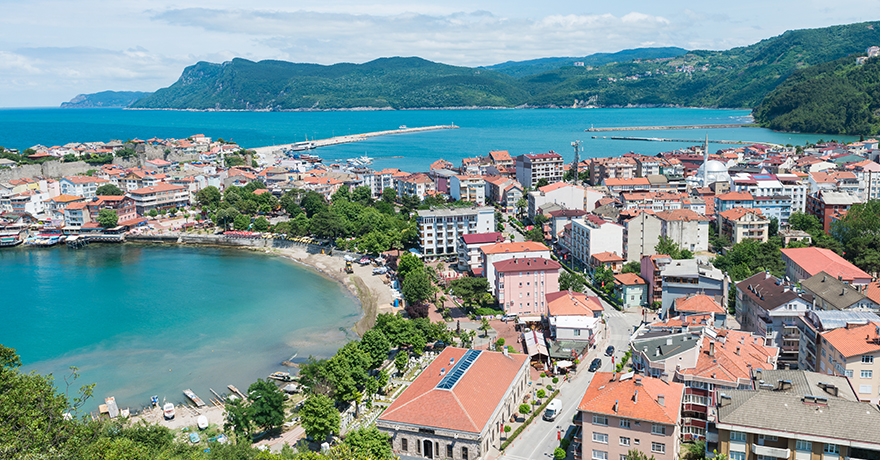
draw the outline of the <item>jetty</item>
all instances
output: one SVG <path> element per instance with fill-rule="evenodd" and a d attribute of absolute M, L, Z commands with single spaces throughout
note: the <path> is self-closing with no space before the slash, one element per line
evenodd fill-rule
<path fill-rule="evenodd" d="M 228 387 L 230 390 L 231 391 L 236 394 L 244 400 L 248 399 L 246 397 L 246 396 L 233 385 L 229 384 Z"/>
<path fill-rule="evenodd" d="M 660 126 L 625 127 L 605 127 L 599 128 L 591 127 L 585 130 L 585 132 L 598 132 L 621 131 L 634 131 L 657 130 L 697 129 L 714 129 L 731 128 L 752 127 L 756 127 L 759 125 L 752 123 L 743 123 L 741 124 L 723 124 L 701 125 Z"/>
<path fill-rule="evenodd" d="M 182 392 L 192 401 L 192 402 L 196 404 L 196 406 L 200 408 L 206 406 L 206 403 L 199 397 L 190 389 L 187 389 Z"/>
<path fill-rule="evenodd" d="M 414 128 L 402 127 L 396 129 L 366 133 L 337 136 L 331 138 L 308 141 L 316 148 L 363 141 L 369 138 L 388 135 L 414 133 L 424 132 L 448 129 L 458 129 L 458 126 L 452 124 L 448 125 L 438 125 L 422 127 L 412 127 Z M 294 146 L 302 143 L 298 142 L 294 143 L 277 145 L 249 149 L 255 151 L 259 154 L 270 154 L 276 151 L 281 150 L 293 149 Z"/>
<path fill-rule="evenodd" d="M 606 137 L 602 136 L 603 139 L 619 140 L 638 141 L 665 142 L 681 142 L 702 144 L 706 139 L 681 139 L 659 138 L 637 137 L 626 137 L 616 136 Z M 741 141 L 719 140 L 711 140 L 710 138 L 709 143 L 722 144 L 747 145 L 770 145 L 780 149 L 782 146 L 778 144 L 761 141 Z"/>

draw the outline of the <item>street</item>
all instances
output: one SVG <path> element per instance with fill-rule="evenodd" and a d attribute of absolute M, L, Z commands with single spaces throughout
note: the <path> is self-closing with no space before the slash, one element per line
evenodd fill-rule
<path fill-rule="evenodd" d="M 506 460 L 520 460 L 544 458 L 552 458 L 554 449 L 560 445 L 556 434 L 560 429 L 563 437 L 570 430 L 575 428 L 572 422 L 581 399 L 592 379 L 594 373 L 588 371 L 589 362 L 596 357 L 603 359 L 600 371 L 609 372 L 613 370 L 611 359 L 603 354 L 608 345 L 613 345 L 618 362 L 628 349 L 630 335 L 634 326 L 640 324 L 641 316 L 640 312 L 620 312 L 605 302 L 601 301 L 604 308 L 609 340 L 598 344 L 594 349 L 589 352 L 585 361 L 580 364 L 579 372 L 575 378 L 561 387 L 560 392 L 556 399 L 562 401 L 562 411 L 555 421 L 549 422 L 538 416 L 532 423 L 506 450 L 499 458 Z M 587 295 L 596 295 L 588 290 Z"/>

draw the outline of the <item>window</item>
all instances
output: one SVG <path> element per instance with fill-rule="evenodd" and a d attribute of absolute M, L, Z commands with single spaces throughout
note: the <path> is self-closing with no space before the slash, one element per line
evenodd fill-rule
<path fill-rule="evenodd" d="M 746 457 L 744 452 L 740 452 L 730 451 L 729 454 L 729 459 L 732 460 L 746 460 Z"/>
<path fill-rule="evenodd" d="M 845 370 L 844 372 L 845 376 L 849 378 L 853 378 L 853 370 Z M 823 362 L 822 364 L 824 364 Z"/>
<path fill-rule="evenodd" d="M 628 460 L 626 454 L 620 454 L 620 456 L 619 460 Z"/>
<path fill-rule="evenodd" d="M 773 442 L 778 441 L 778 440 L 777 436 L 773 435 L 758 435 L 758 440 L 759 444 L 761 444 L 766 441 L 770 441 Z"/>
<path fill-rule="evenodd" d="M 860 377 L 863 378 L 872 378 L 873 376 L 873 371 L 871 370 L 862 370 L 860 373 Z"/>
<path fill-rule="evenodd" d="M 602 415 L 593 415 L 593 418 L 592 423 L 598 425 L 603 425 L 607 426 L 608 424 L 608 419 L 606 416 Z"/>
<path fill-rule="evenodd" d="M 468 448 L 466 447 L 462 447 L 461 450 L 461 458 L 464 460 L 468 460 Z"/>
<path fill-rule="evenodd" d="M 630 424 L 630 420 L 624 419 L 620 419 L 619 424 L 620 427 L 623 428 L 629 429 L 631 428 Z"/>
<path fill-rule="evenodd" d="M 664 425 L 652 424 L 652 434 L 666 435 L 666 426 Z"/>
<path fill-rule="evenodd" d="M 608 459 L 608 455 L 606 451 L 593 450 L 592 453 L 592 459 L 595 460 L 606 460 Z"/>
<path fill-rule="evenodd" d="M 872 385 L 859 385 L 859 393 L 862 394 L 872 394 Z"/>
<path fill-rule="evenodd" d="M 824 446 L 823 452 L 829 454 L 839 455 L 840 453 L 840 446 L 835 444 L 831 444 L 826 443 Z"/>
<path fill-rule="evenodd" d="M 809 441 L 797 440 L 796 443 L 796 450 L 798 451 L 811 452 L 812 450 L 812 443 Z"/>
<path fill-rule="evenodd" d="M 757 460 L 777 460 L 777 458 L 775 457 L 764 455 L 757 455 Z"/>
<path fill-rule="evenodd" d="M 407 450 L 408 452 L 408 441 L 406 438 L 402 438 L 401 441 L 401 450 L 406 452 Z"/>
<path fill-rule="evenodd" d="M 631 445 L 631 441 L 630 438 L 626 437 L 620 437 L 619 440 L 619 445 L 624 446 L 629 446 Z"/>
<path fill-rule="evenodd" d="M 453 458 L 453 446 L 450 444 L 449 443 L 446 447 L 446 457 L 451 458 Z"/>
<path fill-rule="evenodd" d="M 580 336 L 581 332 L 579 329 L 574 329 L 573 334 L 575 336 Z"/>
<path fill-rule="evenodd" d="M 593 442 L 599 443 L 608 444 L 608 435 L 603 433 L 601 433 L 593 432 Z"/>
<path fill-rule="evenodd" d="M 870 355 L 865 355 L 861 357 L 861 362 L 864 363 L 869 364 L 873 363 L 874 357 Z"/>
<path fill-rule="evenodd" d="M 746 442 L 746 433 L 744 432 L 732 431 L 730 433 L 730 441 Z"/>
<path fill-rule="evenodd" d="M 665 444 L 662 443 L 652 442 L 652 446 L 651 448 L 652 452 L 659 453 L 665 453 Z"/>

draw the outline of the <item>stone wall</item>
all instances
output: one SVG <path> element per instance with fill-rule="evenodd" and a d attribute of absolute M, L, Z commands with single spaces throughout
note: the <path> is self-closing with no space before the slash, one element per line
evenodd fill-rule
<path fill-rule="evenodd" d="M 92 169 L 99 169 L 101 165 L 91 165 L 82 161 L 64 163 L 58 159 L 57 161 L 47 161 L 40 165 L 24 165 L 16 168 L 0 170 L 0 181 L 4 182 L 15 179 L 42 177 L 48 178 L 59 179 L 62 177 L 83 174 Z M 119 165 L 124 168 L 129 168 L 138 166 L 137 160 L 126 160 L 119 158 L 114 158 L 113 163 Z"/>

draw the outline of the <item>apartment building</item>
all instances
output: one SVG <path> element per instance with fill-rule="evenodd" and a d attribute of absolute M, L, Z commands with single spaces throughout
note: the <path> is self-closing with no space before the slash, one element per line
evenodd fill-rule
<path fill-rule="evenodd" d="M 530 219 L 533 219 L 540 209 L 545 208 L 549 204 L 556 204 L 560 205 L 562 209 L 576 210 L 584 208 L 584 203 L 585 191 L 583 187 L 562 182 L 557 182 L 532 191 L 527 194 L 528 206 L 528 215 Z"/>
<path fill-rule="evenodd" d="M 799 368 L 811 371 L 817 371 L 819 366 L 817 357 L 821 356 L 819 351 L 822 346 L 822 333 L 851 325 L 862 325 L 880 321 L 880 317 L 875 312 L 852 310 L 832 310 L 828 311 L 818 310 L 810 310 L 797 319 L 800 339 L 799 344 L 798 364 Z"/>
<path fill-rule="evenodd" d="M 459 255 L 458 245 L 460 236 L 473 233 L 489 233 L 495 231 L 495 220 L 494 209 L 490 207 L 475 207 L 473 208 L 419 210 L 416 217 L 419 232 L 420 246 L 423 254 L 430 256 L 443 255 Z"/>
<path fill-rule="evenodd" d="M 479 249 L 484 246 L 491 245 L 504 241 L 504 237 L 502 233 L 498 232 L 492 232 L 488 233 L 471 233 L 459 235 L 458 252 L 458 269 L 473 272 L 475 276 L 482 276 L 482 253 Z"/>
<path fill-rule="evenodd" d="M 156 185 L 130 191 L 125 195 L 134 201 L 135 208 L 138 215 L 142 216 L 154 209 L 158 210 L 165 209 L 169 209 L 173 207 L 180 208 L 190 205 L 190 196 L 189 192 L 185 187 L 164 183 L 160 183 Z"/>
<path fill-rule="evenodd" d="M 562 181 L 564 173 L 563 168 L 563 159 L 561 155 L 551 151 L 552 152 L 541 154 L 532 154 L 520 155 L 515 158 L 516 176 L 516 180 L 524 186 L 533 189 L 536 187 L 539 180 L 544 179 L 550 184 Z"/>
<path fill-rule="evenodd" d="M 548 292 L 559 292 L 558 280 L 561 264 L 551 259 L 531 257 L 502 260 L 494 263 L 495 279 L 495 295 L 506 314 L 520 316 L 544 316 L 547 312 L 547 301 L 546 296 Z"/>
<path fill-rule="evenodd" d="M 860 289 L 864 289 L 871 281 L 872 277 L 833 251 L 823 248 L 808 247 L 804 248 L 789 248 L 781 249 L 783 262 L 786 268 L 786 276 L 794 283 L 802 281 L 824 271 L 832 276 Z"/>
<path fill-rule="evenodd" d="M 551 259 L 551 250 L 544 244 L 532 241 L 524 242 L 508 242 L 485 246 L 481 247 L 483 272 L 488 281 L 493 291 L 496 289 L 496 281 L 495 264 L 505 260 L 520 258 L 532 258 Z"/>
<path fill-rule="evenodd" d="M 108 180 L 96 177 L 86 176 L 70 176 L 64 177 L 60 180 L 60 194 L 79 196 L 89 199 L 96 196 L 97 188 L 104 184 L 109 182 Z"/>
<path fill-rule="evenodd" d="M 416 173 L 401 177 L 396 179 L 397 193 L 399 197 L 408 196 L 412 196 L 416 197 L 421 201 L 423 201 L 426 195 L 430 192 L 435 190 L 434 182 L 426 174 Z"/>
<path fill-rule="evenodd" d="M 456 175 L 451 177 L 450 188 L 450 196 L 457 200 L 466 201 L 482 205 L 486 205 L 486 181 L 480 176 Z"/>
<path fill-rule="evenodd" d="M 743 208 L 734 208 L 718 213 L 718 229 L 720 235 L 728 238 L 733 244 L 737 244 L 748 239 L 756 240 L 760 242 L 766 242 L 769 238 L 769 229 L 770 219 L 764 216 L 759 209 Z"/>
<path fill-rule="evenodd" d="M 821 333 L 818 361 L 819 365 L 818 372 L 827 374 L 844 376 L 848 378 L 857 392 L 859 400 L 869 402 L 875 405 L 880 401 L 880 322 L 870 322 L 865 324 L 849 323 L 843 327 Z"/>
<path fill-rule="evenodd" d="M 566 245 L 581 268 L 590 268 L 591 255 L 603 252 L 609 252 L 622 255 L 624 246 L 623 241 L 623 235 L 624 227 L 616 223 L 606 221 L 600 217 L 590 213 L 582 218 L 572 219 L 571 224 L 571 240 Z"/>
<path fill-rule="evenodd" d="M 637 449 L 658 460 L 677 460 L 679 455 L 680 409 L 684 388 L 682 384 L 639 375 L 598 372 L 594 376 L 578 406 L 580 420 L 576 422 L 581 426 L 583 439 L 581 447 L 575 446 L 575 459 L 612 460 L 624 460 L 630 449 Z"/>

